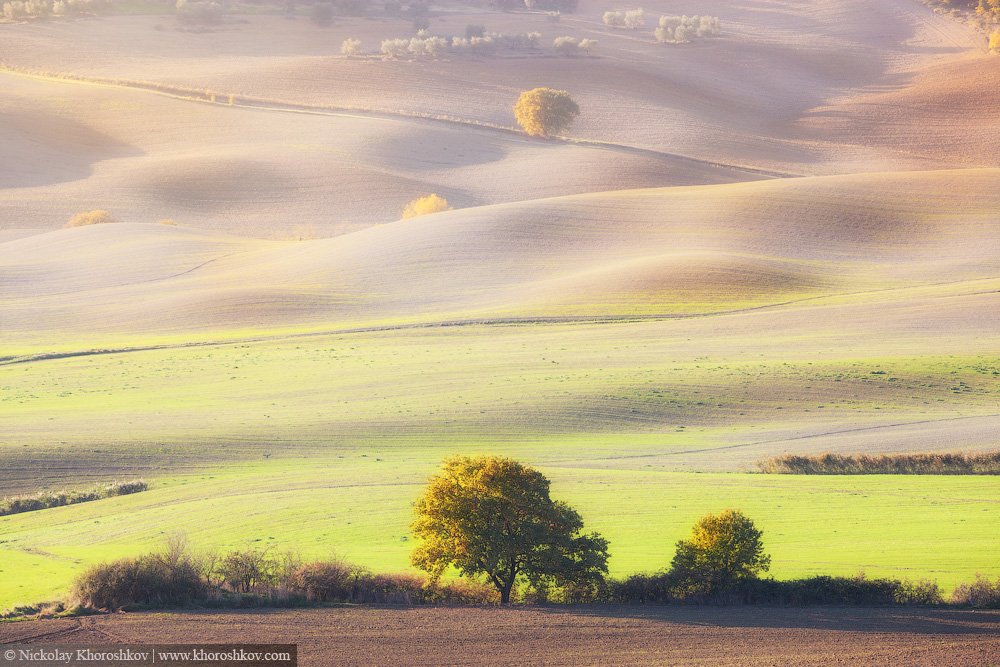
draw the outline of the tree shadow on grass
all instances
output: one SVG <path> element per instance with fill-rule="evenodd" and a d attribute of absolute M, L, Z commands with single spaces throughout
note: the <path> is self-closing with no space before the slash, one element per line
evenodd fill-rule
<path fill-rule="evenodd" d="M 630 605 L 580 605 L 563 607 L 550 606 L 526 608 L 539 610 L 545 613 L 572 616 L 589 616 L 659 622 L 673 625 L 727 628 L 764 628 L 817 630 L 864 633 L 889 633 L 983 635 L 1000 637 L 1000 610 L 977 610 L 924 607 L 920 608 L 884 607 L 782 607 L 760 606 Z"/>

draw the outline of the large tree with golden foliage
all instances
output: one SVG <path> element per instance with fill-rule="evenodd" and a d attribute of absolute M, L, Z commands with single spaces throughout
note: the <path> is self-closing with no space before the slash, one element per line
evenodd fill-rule
<path fill-rule="evenodd" d="M 750 518 L 736 510 L 726 510 L 718 514 L 704 516 L 695 524 L 691 538 L 677 542 L 677 550 L 671 565 L 670 575 L 675 593 L 682 597 L 714 594 L 725 591 L 742 581 L 752 578 L 769 569 L 770 557 L 764 553 L 762 535 Z"/>
<path fill-rule="evenodd" d="M 509 603 L 513 589 L 520 580 L 535 584 L 582 585 L 599 582 L 607 571 L 607 541 L 595 533 L 584 534 L 581 516 L 566 504 L 549 498 L 549 480 L 539 472 L 512 459 L 492 456 L 474 457 L 457 456 L 446 459 L 440 472 L 431 479 L 427 488 L 417 502 L 413 533 L 422 541 L 412 554 L 412 563 L 438 579 L 450 565 L 468 577 L 484 577 L 499 591 L 502 603 Z"/>
<path fill-rule="evenodd" d="M 514 108 L 515 118 L 525 132 L 533 136 L 545 136 L 557 134 L 567 128 L 580 113 L 579 107 L 566 91 L 543 88 L 535 88 L 521 94 Z"/>

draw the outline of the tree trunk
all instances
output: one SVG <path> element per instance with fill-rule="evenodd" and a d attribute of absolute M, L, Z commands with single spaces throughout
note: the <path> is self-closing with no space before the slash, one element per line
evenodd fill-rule
<path fill-rule="evenodd" d="M 509 604 L 512 589 L 516 580 L 518 569 L 516 560 L 509 565 L 506 578 L 501 581 L 503 585 L 500 589 L 501 597 L 501 604 Z"/>
<path fill-rule="evenodd" d="M 500 604 L 510 604 L 510 593 L 514 586 L 514 580 L 512 579 L 509 581 L 505 581 L 503 586 L 500 590 Z"/>

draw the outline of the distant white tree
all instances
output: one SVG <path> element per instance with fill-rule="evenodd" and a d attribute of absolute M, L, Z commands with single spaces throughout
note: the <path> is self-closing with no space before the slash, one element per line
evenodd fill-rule
<path fill-rule="evenodd" d="M 604 13 L 602 22 L 611 27 L 635 30 L 645 26 L 645 14 L 644 9 L 640 8 L 630 10 L 610 11 Z"/>
<path fill-rule="evenodd" d="M 721 32 L 721 24 L 718 17 L 704 16 L 661 16 L 657 27 L 654 31 L 655 39 L 662 43 L 685 43 L 697 38 L 718 36 Z"/>
<path fill-rule="evenodd" d="M 403 59 L 410 55 L 410 40 L 404 39 L 386 39 L 381 42 L 380 48 L 380 52 L 385 58 L 394 59 Z"/>
<path fill-rule="evenodd" d="M 361 41 L 353 38 L 348 38 L 343 41 L 341 48 L 341 53 L 346 56 L 356 56 L 361 54 Z"/>
<path fill-rule="evenodd" d="M 556 52 L 563 55 L 574 55 L 578 50 L 578 40 L 571 36 L 562 36 L 554 39 L 553 43 L 553 47 Z"/>

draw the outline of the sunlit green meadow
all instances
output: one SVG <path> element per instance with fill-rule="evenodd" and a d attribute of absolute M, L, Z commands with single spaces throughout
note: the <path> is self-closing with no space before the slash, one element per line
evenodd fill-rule
<path fill-rule="evenodd" d="M 735 506 L 750 514 L 764 531 L 773 561 L 772 573 L 780 578 L 822 573 L 887 575 L 935 579 L 949 587 L 978 573 L 997 574 L 999 488 L 992 478 L 899 476 L 819 477 L 585 469 L 547 463 L 542 449 L 532 453 L 515 448 L 509 452 L 537 465 L 551 477 L 553 495 L 577 505 L 588 524 L 611 540 L 612 574 L 657 570 L 669 563 L 673 546 L 700 514 Z M 0 518 L 0 575 L 6 583 L 0 594 L 0 606 L 64 597 L 74 575 L 88 564 L 158 548 L 171 533 L 184 533 L 197 551 L 251 546 L 295 550 L 305 558 L 341 557 L 382 571 L 408 568 L 410 506 L 445 451 L 428 448 L 384 451 L 376 455 L 352 453 L 324 462 L 274 460 L 236 465 L 216 473 L 157 480 L 150 492 Z"/>
<path fill-rule="evenodd" d="M 996 412 L 1000 360 L 971 344 L 962 355 L 942 344 L 939 354 L 871 350 L 870 356 L 840 355 L 826 341 L 798 342 L 799 355 L 788 354 L 783 340 L 749 340 L 741 348 L 668 334 L 657 322 L 622 325 L 537 325 L 345 334 L 69 357 L 0 366 L 2 459 L 10 491 L 76 487 L 116 477 L 142 475 L 154 482 L 146 493 L 0 518 L 0 606 L 63 597 L 75 573 L 91 563 L 157 548 L 167 536 L 182 531 L 198 550 L 254 545 L 299 551 L 306 558 L 343 557 L 381 571 L 408 568 L 410 506 L 427 479 L 447 454 L 509 454 L 539 467 L 553 480 L 553 494 L 579 507 L 588 524 L 611 540 L 613 574 L 655 570 L 669 563 L 673 546 L 701 513 L 732 507 L 744 510 L 764 529 L 777 578 L 824 573 L 929 577 L 949 587 L 978 573 L 1000 574 L 994 554 L 1000 551 L 1000 488 L 992 477 L 804 477 L 749 474 L 758 453 L 796 449 L 795 434 L 898 422 L 975 417 Z"/>

